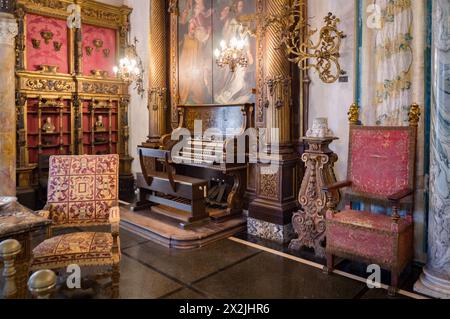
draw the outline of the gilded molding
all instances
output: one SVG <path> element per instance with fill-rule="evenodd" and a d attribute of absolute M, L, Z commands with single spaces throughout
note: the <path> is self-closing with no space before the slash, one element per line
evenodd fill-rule
<path fill-rule="evenodd" d="M 74 85 L 72 82 L 61 80 L 34 79 L 27 79 L 25 83 L 26 87 L 26 88 L 37 91 L 60 92 L 69 92 L 73 90 L 74 89 Z"/>
<path fill-rule="evenodd" d="M 117 84 L 113 84 L 97 82 L 83 82 L 82 85 L 82 91 L 83 93 L 92 94 L 119 94 L 120 92 L 120 86 Z"/>

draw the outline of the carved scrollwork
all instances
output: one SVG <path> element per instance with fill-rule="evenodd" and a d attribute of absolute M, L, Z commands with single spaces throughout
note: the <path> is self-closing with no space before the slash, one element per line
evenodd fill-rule
<path fill-rule="evenodd" d="M 289 243 L 291 249 L 298 250 L 303 247 L 314 248 L 316 255 L 323 257 L 325 256 L 325 250 L 324 246 L 326 226 L 326 211 L 329 200 L 326 195 L 322 190 L 323 186 L 337 181 L 333 171 L 334 163 L 338 160 L 337 155 L 330 151 L 328 146 L 334 139 L 324 139 L 315 141 L 308 141 L 309 146 L 309 150 L 304 153 L 301 160 L 306 163 L 306 172 L 304 177 L 299 195 L 299 201 L 301 205 L 301 210 L 294 214 L 292 221 L 295 232 L 298 234 L 298 238 Z M 333 196 L 339 200 L 339 192 Z"/>
<path fill-rule="evenodd" d="M 94 94 L 118 94 L 120 89 L 120 86 L 116 84 L 101 83 L 95 82 L 83 82 L 82 85 L 82 89 L 83 93 Z"/>
<path fill-rule="evenodd" d="M 279 173 L 270 173 L 266 174 L 262 171 L 260 175 L 260 181 L 259 185 L 260 189 L 260 195 L 267 198 L 273 199 L 277 199 L 279 196 L 278 189 L 279 189 L 278 185 L 279 181 Z"/>
<path fill-rule="evenodd" d="M 26 88 L 33 90 L 39 91 L 58 92 L 71 92 L 73 89 L 73 83 L 63 80 L 58 80 L 36 79 L 28 79 L 25 83 Z"/>

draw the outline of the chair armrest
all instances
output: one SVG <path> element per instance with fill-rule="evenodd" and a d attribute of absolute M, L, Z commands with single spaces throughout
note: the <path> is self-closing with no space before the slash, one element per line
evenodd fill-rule
<path fill-rule="evenodd" d="M 43 218 L 48 219 L 50 219 L 50 211 L 46 210 L 38 210 L 40 211 L 36 211 L 36 215 Z"/>
<path fill-rule="evenodd" d="M 117 234 L 117 236 L 119 232 L 120 214 L 120 208 L 118 207 L 111 207 L 109 213 L 109 221 L 111 225 L 111 231 L 113 235 Z"/>
<path fill-rule="evenodd" d="M 322 189 L 322 190 L 326 192 L 330 192 L 344 188 L 352 186 L 352 182 L 350 181 L 341 181 L 343 182 L 338 182 L 333 184 L 324 186 Z"/>
<path fill-rule="evenodd" d="M 116 207 L 111 207 L 109 213 L 109 221 L 111 225 L 111 232 L 113 239 L 112 253 L 115 255 L 120 254 L 120 250 L 118 240 L 119 235 L 120 213 L 120 209 L 117 205 Z"/>
<path fill-rule="evenodd" d="M 388 196 L 388 200 L 391 202 L 396 203 L 400 202 L 401 200 L 413 194 L 414 191 L 411 189 L 407 189 L 398 192 L 392 195 Z"/>

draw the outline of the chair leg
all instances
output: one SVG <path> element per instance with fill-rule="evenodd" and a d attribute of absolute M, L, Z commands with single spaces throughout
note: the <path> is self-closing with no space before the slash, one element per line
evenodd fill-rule
<path fill-rule="evenodd" d="M 326 254 L 327 265 L 323 268 L 323 272 L 328 275 L 330 275 L 334 270 L 334 256 L 331 254 Z"/>
<path fill-rule="evenodd" d="M 119 298 L 120 294 L 120 264 L 116 264 L 112 266 L 112 291 L 111 289 L 112 294 L 112 298 L 115 299 Z"/>
<path fill-rule="evenodd" d="M 391 285 L 388 289 L 388 295 L 392 297 L 394 297 L 397 293 L 398 289 L 398 285 L 399 275 L 396 271 L 391 271 Z"/>

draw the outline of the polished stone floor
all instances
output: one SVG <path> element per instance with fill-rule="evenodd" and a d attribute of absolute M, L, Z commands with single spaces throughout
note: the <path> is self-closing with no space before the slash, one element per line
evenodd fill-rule
<path fill-rule="evenodd" d="M 363 283 L 337 275 L 328 276 L 322 273 L 320 269 L 227 239 L 193 251 L 172 250 L 146 240 L 126 231 L 121 231 L 122 255 L 120 290 L 121 298 L 168 298 L 183 299 L 216 298 L 236 299 L 253 298 L 297 299 L 314 298 L 338 299 L 345 298 L 351 299 L 358 298 L 387 298 L 386 290 L 371 290 Z M 92 298 L 106 298 L 101 293 Z M 403 295 L 395 298 L 405 298 Z"/>
<path fill-rule="evenodd" d="M 122 229 L 120 234 L 122 257 L 121 266 L 120 297 L 126 299 L 170 298 L 175 299 L 212 299 L 216 298 L 231 299 L 305 299 L 314 298 L 337 299 L 372 299 L 389 298 L 385 289 L 370 289 L 362 282 L 335 274 L 328 276 L 317 268 L 287 257 L 292 256 L 319 263 L 324 262 L 315 258 L 309 251 L 299 253 L 290 251 L 287 247 L 260 240 L 244 233 L 236 235 L 237 240 L 225 239 L 196 250 L 175 250 L 159 245 Z M 82 269 L 83 283 L 83 290 L 73 291 L 60 290 L 54 297 L 75 299 L 86 298 L 102 299 L 109 298 L 107 287 L 108 281 L 102 283 L 88 278 L 99 269 Z M 343 261 L 337 268 L 351 274 L 366 277 L 364 265 Z M 401 288 L 410 292 L 420 273 L 420 268 L 413 267 L 411 272 L 403 276 Z M 35 244 L 43 240 L 45 236 L 41 234 L 34 238 Z M 383 273 L 382 280 L 386 284 L 389 279 L 388 273 Z M 408 298 L 399 294 L 396 299 Z M 280 256 L 277 252 L 286 253 L 286 256 Z M 65 277 L 62 270 L 59 277 Z"/>

